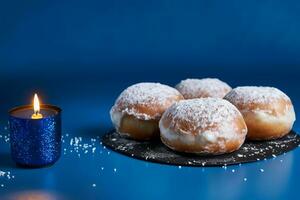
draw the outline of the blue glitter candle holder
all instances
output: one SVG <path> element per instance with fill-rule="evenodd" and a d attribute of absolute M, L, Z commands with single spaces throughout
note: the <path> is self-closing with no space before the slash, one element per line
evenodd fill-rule
<path fill-rule="evenodd" d="M 61 154 L 61 108 L 51 105 L 41 105 L 40 113 L 44 116 L 40 119 L 30 119 L 33 112 L 32 106 L 28 105 L 29 106 L 21 106 L 13 109 L 9 111 L 10 142 L 11 144 L 11 155 L 14 161 L 19 165 L 25 167 L 42 167 L 54 164 L 59 158 Z"/>

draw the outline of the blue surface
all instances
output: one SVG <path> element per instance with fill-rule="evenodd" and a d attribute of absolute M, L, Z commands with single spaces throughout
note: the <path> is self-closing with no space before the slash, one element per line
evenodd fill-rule
<path fill-rule="evenodd" d="M 14 178 L 0 177 L 0 198 L 39 196 L 67 199 L 195 199 L 277 199 L 298 198 L 298 186 L 300 182 L 300 153 L 299 149 L 270 160 L 224 168 L 196 168 L 168 166 L 140 161 L 103 149 L 98 138 L 112 128 L 108 112 L 118 94 L 126 87 L 139 81 L 158 81 L 172 86 L 186 77 L 218 77 L 233 86 L 242 85 L 268 85 L 280 88 L 290 96 L 295 106 L 296 112 L 300 109 L 299 78 L 300 66 L 300 28 L 299 1 L 199 1 L 170 1 L 166 0 L 142 1 L 131 0 L 127 1 L 114 0 L 110 1 L 25 1 L 14 0 L 0 2 L 0 124 L 0 135 L 7 135 L 7 110 L 15 106 L 30 103 L 34 92 L 38 92 L 43 102 L 58 105 L 63 109 L 63 132 L 66 137 L 64 145 L 66 152 L 54 166 L 41 169 L 28 169 L 16 168 L 10 157 L 8 142 L 0 137 L 0 170 L 10 171 Z M 70 152 L 70 137 L 83 136 L 83 143 L 91 144 L 91 138 L 97 138 L 95 153 L 74 152 Z M 293 130 L 300 132 L 300 124 L 296 122 Z"/>

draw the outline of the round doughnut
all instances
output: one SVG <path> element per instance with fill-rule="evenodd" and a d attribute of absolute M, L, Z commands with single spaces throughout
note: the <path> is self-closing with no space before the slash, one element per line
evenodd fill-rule
<path fill-rule="evenodd" d="M 266 140 L 280 138 L 289 133 L 292 128 L 293 124 L 295 120 L 295 114 L 293 106 L 291 101 L 289 97 L 277 88 L 269 87 L 265 87 L 246 86 L 242 87 L 237 87 L 227 94 L 224 98 L 233 104 L 239 109 L 243 116 L 248 128 L 248 133 L 246 137 L 252 140 Z"/>
<path fill-rule="evenodd" d="M 174 103 L 178 101 L 183 99 L 183 96 L 175 89 L 166 85 L 161 84 L 157 83 L 139 83 L 129 87 L 122 92 L 111 109 L 110 112 L 111 119 L 116 129 L 120 134 L 125 135 L 131 138 L 139 140 L 147 140 L 159 136 L 159 130 L 158 123 L 164 111 L 170 106 Z"/>
<path fill-rule="evenodd" d="M 183 95 L 185 99 L 202 98 L 210 97 L 219 98 L 223 98 L 232 88 L 226 83 L 216 78 L 205 78 L 203 79 L 189 79 L 183 80 L 178 84 L 176 85 L 176 89 Z"/>
<path fill-rule="evenodd" d="M 227 101 L 219 98 L 203 98 L 199 99 L 182 100 L 176 103 L 166 110 L 159 123 L 161 141 L 167 146 L 175 151 L 200 154 L 210 154 L 217 155 L 232 152 L 240 148 L 245 139 L 247 131 L 247 127 L 241 114 L 236 107 Z"/>

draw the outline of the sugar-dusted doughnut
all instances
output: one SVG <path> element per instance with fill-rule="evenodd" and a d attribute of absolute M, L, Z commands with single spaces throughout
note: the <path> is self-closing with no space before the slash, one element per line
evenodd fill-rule
<path fill-rule="evenodd" d="M 159 130 L 158 123 L 164 111 L 170 106 L 174 103 L 178 101 L 183 99 L 183 96 L 175 89 L 166 85 L 161 84 L 157 83 L 139 83 L 129 87 L 122 92 L 111 109 L 110 113 L 111 119 L 116 129 L 119 133 L 138 140 L 145 140 L 153 138 L 159 136 Z"/>
<path fill-rule="evenodd" d="M 219 98 L 202 98 L 198 99 L 183 100 L 176 103 L 166 110 L 159 123 L 161 139 L 164 144 L 173 150 L 181 152 L 203 154 L 220 154 L 232 152 L 240 148 L 245 139 L 247 131 L 247 127 L 241 114 L 236 107 L 227 101 Z"/>
<path fill-rule="evenodd" d="M 176 89 L 183 95 L 185 99 L 202 98 L 210 97 L 219 98 L 223 98 L 231 89 L 231 87 L 226 83 L 216 78 L 206 78 L 202 79 L 189 79 L 183 80 L 178 84 L 176 85 Z"/>
<path fill-rule="evenodd" d="M 276 88 L 270 87 L 265 87 L 246 86 L 242 87 L 237 87 L 227 94 L 224 98 L 236 106 L 240 111 L 243 115 L 248 128 L 247 138 L 254 140 L 266 140 L 279 138 L 289 133 L 292 128 L 293 124 L 295 120 L 295 114 L 293 106 L 291 101 L 289 97 L 283 92 Z"/>

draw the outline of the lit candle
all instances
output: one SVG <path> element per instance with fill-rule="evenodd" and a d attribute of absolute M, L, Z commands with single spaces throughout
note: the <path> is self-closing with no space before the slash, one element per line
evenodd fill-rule
<path fill-rule="evenodd" d="M 40 114 L 40 105 L 39 100 L 37 94 L 36 95 L 35 93 L 34 98 L 33 104 L 34 112 L 31 117 L 33 119 L 40 119 L 44 117 L 42 116 L 44 115 Z"/>
<path fill-rule="evenodd" d="M 37 94 L 34 95 L 33 105 L 19 106 L 9 111 L 9 125 L 10 131 L 11 153 L 13 159 L 18 165 L 28 167 L 41 167 L 53 164 L 58 160 L 61 154 L 61 109 L 56 106 L 45 104 L 40 104 Z"/>

